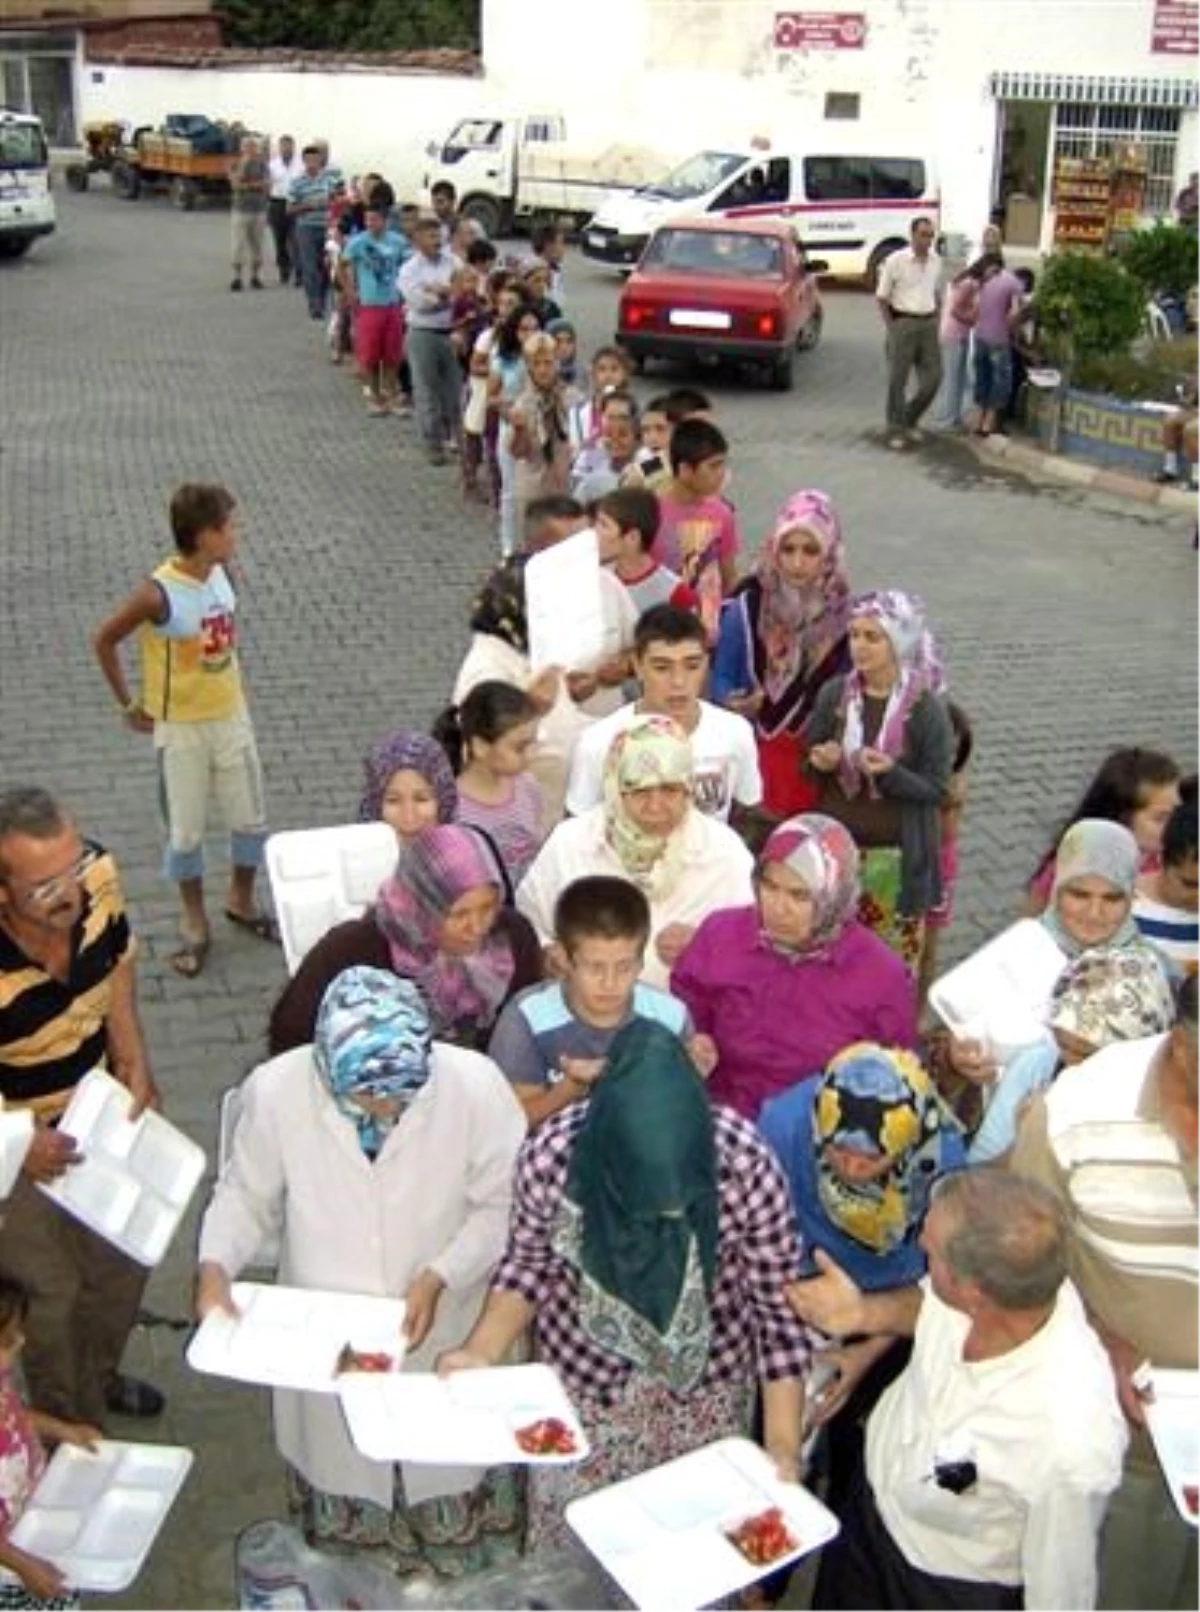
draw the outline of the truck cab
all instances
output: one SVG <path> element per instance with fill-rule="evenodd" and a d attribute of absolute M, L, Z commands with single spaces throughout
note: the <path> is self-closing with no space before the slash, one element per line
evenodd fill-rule
<path fill-rule="evenodd" d="M 40 119 L 28 114 L 0 109 L 0 258 L 14 258 L 23 255 L 38 237 L 52 233 L 56 227 L 56 209 L 50 186 L 49 153 Z"/>

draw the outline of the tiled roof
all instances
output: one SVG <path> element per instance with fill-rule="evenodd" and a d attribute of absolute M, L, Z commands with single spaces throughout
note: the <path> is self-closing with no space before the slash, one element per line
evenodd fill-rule
<path fill-rule="evenodd" d="M 325 72 L 422 73 L 461 76 L 480 76 L 483 69 L 482 58 L 474 52 L 447 48 L 370 53 L 289 50 L 284 48 L 252 49 L 106 41 L 89 38 L 87 48 L 89 62 L 190 69 L 259 68 L 297 72 Z"/>

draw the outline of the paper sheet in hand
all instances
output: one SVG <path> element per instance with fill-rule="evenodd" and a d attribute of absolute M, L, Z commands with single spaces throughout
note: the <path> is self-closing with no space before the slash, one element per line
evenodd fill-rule
<path fill-rule="evenodd" d="M 361 1453 L 375 1460 L 480 1466 L 499 1464 L 568 1464 L 586 1459 L 589 1443 L 559 1376 L 551 1367 L 537 1363 L 455 1373 L 445 1379 L 429 1373 L 407 1373 L 390 1377 L 344 1378 L 338 1386 L 351 1436 Z M 546 1418 L 557 1418 L 570 1429 L 576 1448 L 570 1455 L 533 1455 L 521 1449 L 516 1432 Z"/>
<path fill-rule="evenodd" d="M 34 1117 L 31 1109 L 5 1109 L 0 1097 L 0 1201 L 7 1198 L 13 1190 L 34 1134 Z"/>
<path fill-rule="evenodd" d="M 1001 1063 L 1019 1049 L 1032 1044 L 1042 1035 L 1054 988 L 1068 960 L 1041 922 L 1032 919 L 1021 919 L 934 983 L 929 995 L 930 1004 L 957 1037 L 981 1041 Z"/>
<path fill-rule="evenodd" d="M 595 532 L 589 528 L 531 557 L 524 572 L 530 660 L 535 672 L 554 665 L 567 670 L 592 670 L 620 648 L 611 625 L 606 620 L 602 594 L 598 542 Z"/>
<path fill-rule="evenodd" d="M 568 1504 L 564 1513 L 571 1528 L 638 1608 L 696 1609 L 733 1595 L 777 1569 L 814 1551 L 840 1532 L 837 1518 L 802 1486 L 779 1481 L 767 1453 L 747 1440 L 731 1437 Z M 729 1532 L 771 1508 L 778 1508 L 796 1547 L 765 1565 L 755 1565 L 729 1540 Z"/>
<path fill-rule="evenodd" d="M 83 1160 L 38 1188 L 91 1229 L 139 1263 L 152 1268 L 163 1257 L 203 1173 L 206 1159 L 202 1148 L 155 1111 L 145 1110 L 135 1122 L 128 1117 L 134 1100 L 126 1087 L 101 1070 L 92 1070 L 80 1081 L 58 1126 L 61 1133 L 75 1138 Z"/>
<path fill-rule="evenodd" d="M 1153 1369 L 1150 1379 L 1153 1394 L 1145 1406 L 1146 1420 L 1173 1500 L 1181 1516 L 1194 1528 L 1200 1526 L 1200 1515 L 1188 1503 L 1186 1491 L 1191 1490 L 1193 1495 L 1200 1484 L 1200 1373 L 1194 1371 Z"/>
<path fill-rule="evenodd" d="M 236 1319 L 221 1311 L 209 1311 L 186 1351 L 188 1363 L 199 1372 L 259 1385 L 326 1394 L 337 1393 L 342 1379 L 337 1376 L 337 1357 L 346 1343 L 356 1350 L 391 1354 L 398 1371 L 405 1351 L 403 1332 L 404 1301 L 383 1297 L 251 1283 L 234 1283 L 231 1294 L 240 1314 Z"/>
<path fill-rule="evenodd" d="M 105 1440 L 93 1451 L 62 1444 L 53 1455 L 29 1503 L 10 1533 L 11 1541 L 25 1551 L 52 1562 L 62 1571 L 72 1589 L 112 1594 L 126 1589 L 137 1577 L 193 1463 L 192 1451 L 182 1447 L 132 1444 Z"/>

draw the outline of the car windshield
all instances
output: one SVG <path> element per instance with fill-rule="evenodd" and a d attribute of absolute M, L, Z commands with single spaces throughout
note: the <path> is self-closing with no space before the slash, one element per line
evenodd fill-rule
<path fill-rule="evenodd" d="M 666 228 L 658 231 L 646 253 L 642 267 L 693 275 L 728 276 L 759 278 L 782 277 L 784 270 L 782 245 L 778 239 L 746 232 Z"/>
<path fill-rule="evenodd" d="M 36 124 L 0 122 L 0 169 L 41 169 L 47 165 L 47 149 L 40 125 Z"/>
<path fill-rule="evenodd" d="M 721 184 L 746 161 L 744 154 L 713 151 L 703 151 L 690 158 L 661 180 L 643 188 L 641 194 L 679 201 L 701 197 Z"/>

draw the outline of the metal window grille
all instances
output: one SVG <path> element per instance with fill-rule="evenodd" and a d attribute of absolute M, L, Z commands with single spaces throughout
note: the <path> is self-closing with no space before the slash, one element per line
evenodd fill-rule
<path fill-rule="evenodd" d="M 1144 147 L 1147 155 L 1146 213 L 1153 215 L 1170 215 L 1172 209 L 1174 168 L 1179 132 L 1179 110 L 1169 107 L 1071 103 L 1056 106 L 1054 141 L 1054 159 L 1109 157 L 1117 147 L 1133 142 Z"/>

